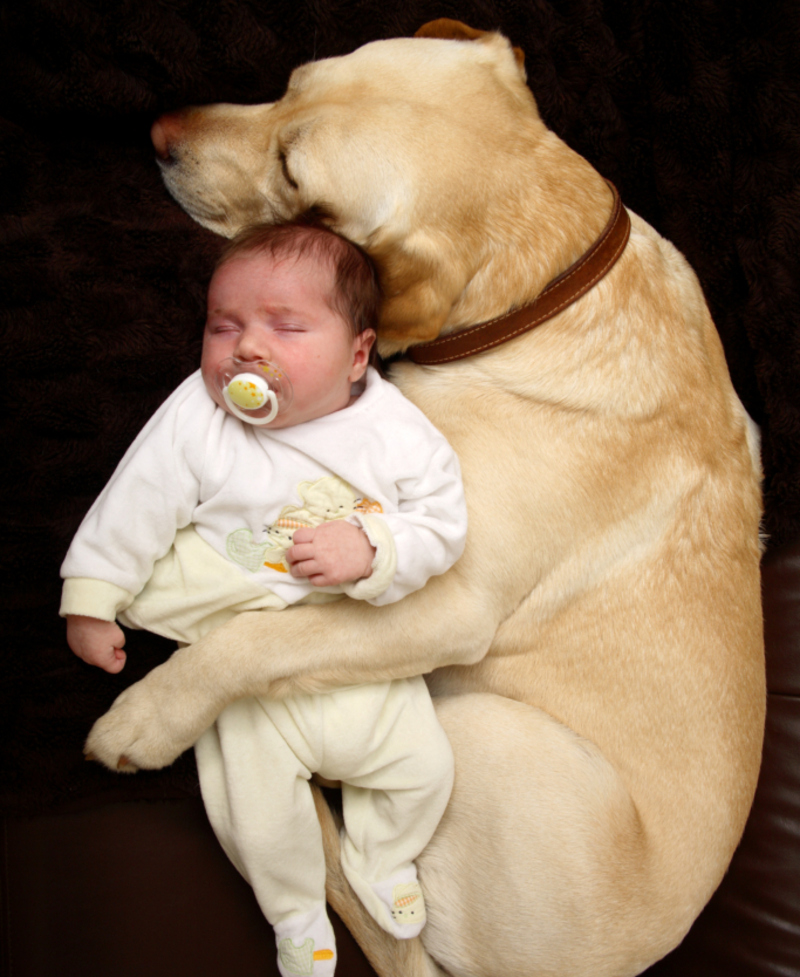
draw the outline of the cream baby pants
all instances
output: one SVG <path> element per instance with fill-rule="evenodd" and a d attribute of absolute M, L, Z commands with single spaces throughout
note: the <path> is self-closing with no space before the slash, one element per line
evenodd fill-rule
<path fill-rule="evenodd" d="M 203 800 L 213 829 L 231 861 L 251 885 L 264 914 L 273 926 L 295 915 L 308 912 L 325 899 L 325 868 L 321 832 L 309 784 L 312 772 L 342 783 L 343 812 L 342 865 L 348 880 L 372 917 L 390 933 L 385 908 L 371 886 L 397 876 L 411 865 L 429 841 L 447 805 L 453 782 L 453 759 L 450 744 L 437 719 L 424 679 L 418 677 L 381 684 L 351 687 L 327 693 L 278 700 L 250 697 L 230 704 L 195 746 Z"/>

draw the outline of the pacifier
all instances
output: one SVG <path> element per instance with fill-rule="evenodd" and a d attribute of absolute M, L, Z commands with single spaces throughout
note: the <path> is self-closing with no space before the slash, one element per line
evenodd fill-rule
<path fill-rule="evenodd" d="M 248 423 L 255 425 L 266 425 L 276 418 L 279 412 L 285 410 L 291 405 L 293 393 L 289 379 L 276 365 L 264 360 L 245 361 L 232 357 L 221 362 L 216 375 L 216 384 L 224 402 L 231 414 Z"/>

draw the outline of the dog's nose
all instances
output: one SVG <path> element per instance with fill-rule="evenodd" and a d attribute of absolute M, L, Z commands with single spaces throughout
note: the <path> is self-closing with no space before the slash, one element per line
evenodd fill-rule
<path fill-rule="evenodd" d="M 182 111 L 164 114 L 154 122 L 151 129 L 151 139 L 157 155 L 162 161 L 167 162 L 173 160 L 173 147 L 180 139 L 182 128 Z"/>

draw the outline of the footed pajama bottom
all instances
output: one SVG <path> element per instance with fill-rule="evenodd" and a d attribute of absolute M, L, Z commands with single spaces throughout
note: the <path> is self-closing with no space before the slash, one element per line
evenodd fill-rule
<path fill-rule="evenodd" d="M 336 963 L 333 933 L 325 911 L 325 867 L 321 832 L 309 784 L 312 773 L 342 782 L 343 817 L 342 864 L 346 877 L 366 909 L 383 929 L 401 939 L 418 935 L 425 921 L 424 903 L 413 862 L 430 839 L 446 807 L 453 781 L 452 751 L 435 713 L 422 677 L 279 700 L 248 698 L 231 703 L 195 746 L 203 799 L 211 824 L 229 858 L 253 888 L 264 915 L 275 928 L 280 974 L 331 977 Z"/>

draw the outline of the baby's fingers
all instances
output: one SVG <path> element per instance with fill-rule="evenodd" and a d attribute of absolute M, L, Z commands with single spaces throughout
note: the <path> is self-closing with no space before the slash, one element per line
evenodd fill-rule
<path fill-rule="evenodd" d="M 285 557 L 290 566 L 307 561 L 312 559 L 314 554 L 314 549 L 312 543 L 295 543 L 293 546 L 286 550 Z"/>
<path fill-rule="evenodd" d="M 295 559 L 293 560 L 289 558 L 289 554 L 287 552 L 287 561 L 289 565 L 291 575 L 297 578 L 311 578 L 312 576 L 320 573 L 321 569 L 315 560 L 306 558 Z"/>
<path fill-rule="evenodd" d="M 126 653 L 120 648 L 114 648 L 101 665 L 109 674 L 116 674 L 124 669 L 126 662 Z"/>

